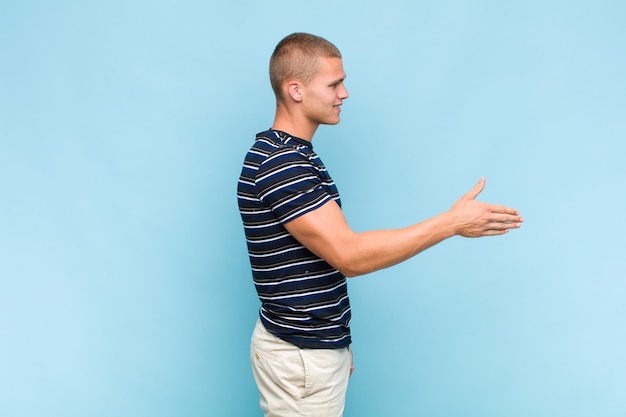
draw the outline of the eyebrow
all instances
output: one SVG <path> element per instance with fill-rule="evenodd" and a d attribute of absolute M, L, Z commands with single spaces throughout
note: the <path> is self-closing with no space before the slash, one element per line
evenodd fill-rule
<path fill-rule="evenodd" d="M 330 82 L 328 85 L 331 85 L 339 83 L 344 81 L 347 77 L 347 75 L 344 75 L 343 77 Z"/>

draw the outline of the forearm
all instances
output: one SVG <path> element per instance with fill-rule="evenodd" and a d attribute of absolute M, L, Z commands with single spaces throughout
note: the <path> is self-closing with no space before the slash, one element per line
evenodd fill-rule
<path fill-rule="evenodd" d="M 292 236 L 314 253 L 348 277 L 365 274 L 397 264 L 425 250 L 454 235 L 469 237 L 494 236 L 506 233 L 511 229 L 520 227 L 523 220 L 515 209 L 474 201 L 476 191 L 484 185 L 482 179 L 476 188 L 463 197 L 449 210 L 427 220 L 401 229 L 371 231 L 356 233 L 349 227 L 338 205 L 332 200 L 321 207 L 286 223 L 285 227 Z"/>
<path fill-rule="evenodd" d="M 337 257 L 335 267 L 348 277 L 352 277 L 365 274 L 389 267 L 404 261 L 454 235 L 455 231 L 450 221 L 450 214 L 446 212 L 420 223 L 399 229 L 385 230 L 379 230 L 355 233 L 342 244 L 341 252 Z"/>

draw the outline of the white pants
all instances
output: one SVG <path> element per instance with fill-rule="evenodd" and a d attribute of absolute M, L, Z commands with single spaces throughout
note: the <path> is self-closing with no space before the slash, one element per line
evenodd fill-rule
<path fill-rule="evenodd" d="M 260 392 L 260 405 L 264 412 L 265 417 L 341 417 L 343 413 L 348 382 L 350 374 L 351 356 L 348 348 L 338 349 L 301 349 L 269 333 L 259 320 L 254 330 L 251 342 L 251 364 L 255 380 Z"/>

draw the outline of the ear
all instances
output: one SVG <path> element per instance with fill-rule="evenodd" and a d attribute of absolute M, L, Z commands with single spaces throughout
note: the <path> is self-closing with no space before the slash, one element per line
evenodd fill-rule
<path fill-rule="evenodd" d="M 303 98 L 303 94 L 302 87 L 301 83 L 297 81 L 289 81 L 287 84 L 287 92 L 289 96 L 293 101 L 297 102 L 301 102 Z"/>

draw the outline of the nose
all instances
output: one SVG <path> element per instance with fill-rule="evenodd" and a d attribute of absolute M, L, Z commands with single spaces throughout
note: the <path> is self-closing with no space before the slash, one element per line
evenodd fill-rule
<path fill-rule="evenodd" d="M 345 85 L 342 84 L 339 92 L 338 97 L 343 100 L 348 98 L 349 96 L 349 94 L 345 86 Z"/>

